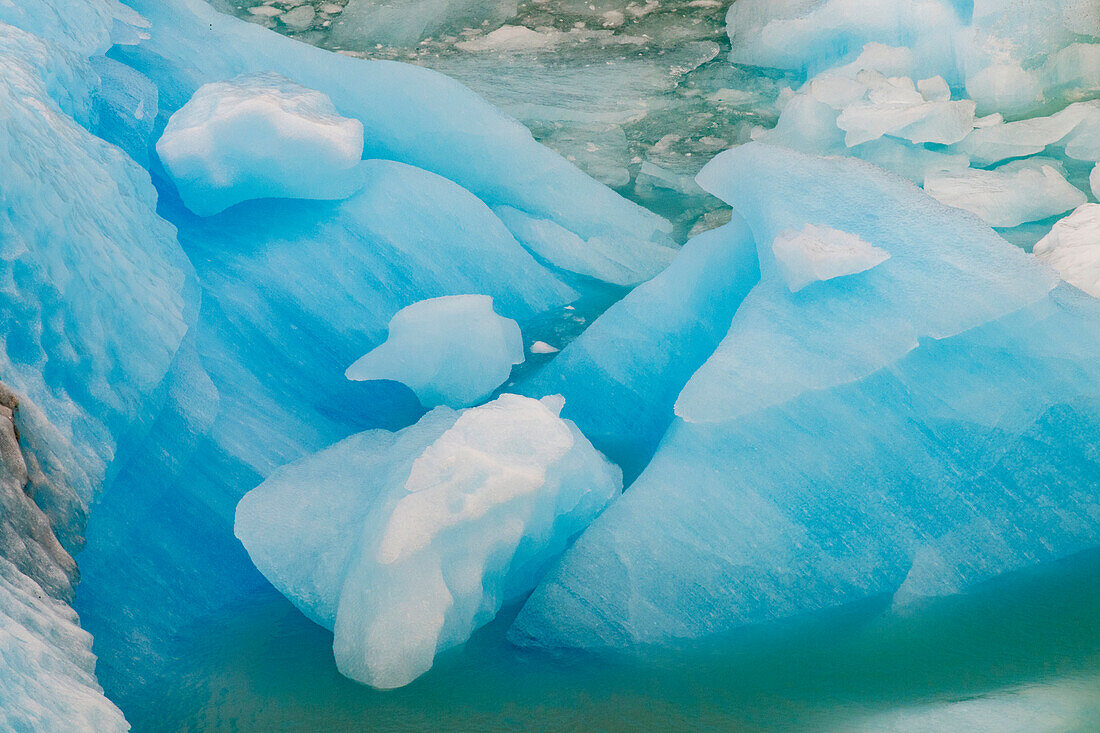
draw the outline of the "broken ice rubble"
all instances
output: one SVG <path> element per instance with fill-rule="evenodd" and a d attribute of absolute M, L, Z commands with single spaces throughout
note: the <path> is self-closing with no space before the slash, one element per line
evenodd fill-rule
<path fill-rule="evenodd" d="M 524 361 L 522 336 L 517 322 L 494 313 L 491 297 L 480 295 L 456 295 L 425 300 L 403 308 L 390 320 L 387 340 L 351 365 L 345 374 L 352 380 L 390 379 L 410 386 L 424 406 L 467 407 L 483 401 L 508 378 L 513 366 Z"/>
<path fill-rule="evenodd" d="M 339 670 L 353 678 L 384 689 L 404 685 L 431 668 L 435 654 L 466 640 L 472 632 L 492 619 L 503 603 L 530 590 L 561 551 L 621 489 L 621 472 L 595 451 L 574 424 L 558 417 L 563 400 L 551 396 L 540 400 L 506 394 L 488 404 L 460 412 L 441 407 L 397 434 L 374 430 L 359 434 L 276 472 L 242 499 L 237 509 L 235 531 L 262 572 L 310 618 L 335 631 L 334 649 Z"/>

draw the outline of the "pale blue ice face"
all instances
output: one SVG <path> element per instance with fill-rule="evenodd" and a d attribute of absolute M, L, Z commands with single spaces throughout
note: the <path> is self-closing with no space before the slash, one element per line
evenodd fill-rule
<path fill-rule="evenodd" d="M 982 582 L 1028 569 L 1056 574 L 1055 561 L 1100 544 L 1096 442 L 1100 409 L 1097 213 L 1100 148 L 1100 28 L 1089 0 L 967 1 L 477 0 L 234 2 L 226 0 L 0 0 L 0 729 L 112 731 L 194 727 L 223 722 L 260 729 L 467 720 L 513 727 L 593 727 L 592 719 L 670 728 L 695 723 L 871 727 L 1063 719 L 1095 728 L 1095 604 L 1091 564 L 1032 606 L 1025 591 L 973 600 Z M 790 642 L 783 629 L 855 609 L 861 622 L 928 625 L 922 634 L 872 634 L 861 656 L 849 629 L 829 626 Z M 776 668 L 826 670 L 844 656 L 863 661 L 834 700 L 829 682 L 793 686 Z M 616 668 L 530 653 L 610 647 L 639 654 Z M 923 614 L 946 603 L 987 634 L 952 631 Z M 667 648 L 689 639 L 720 661 L 696 665 Z M 746 661 L 741 628 L 781 640 Z M 884 667 L 902 685 L 876 686 L 876 657 L 925 659 Z M 673 656 L 682 669 L 649 689 L 647 676 Z M 382 688 L 417 682 L 386 700 L 339 674 Z"/>

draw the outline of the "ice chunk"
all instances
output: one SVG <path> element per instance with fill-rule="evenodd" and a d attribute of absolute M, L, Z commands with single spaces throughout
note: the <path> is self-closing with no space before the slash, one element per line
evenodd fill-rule
<path fill-rule="evenodd" d="M 496 615 L 502 603 L 532 589 L 547 567 L 621 489 L 621 473 L 597 452 L 573 424 L 558 417 L 561 398 L 538 400 L 507 394 L 486 405 L 457 413 L 441 406 L 415 425 L 395 433 L 373 431 L 359 434 L 278 471 L 242 499 L 237 509 L 235 531 L 262 572 L 307 615 L 335 632 L 334 649 L 338 666 L 345 675 L 379 688 L 403 686 L 428 670 L 438 652 L 461 643 Z"/>
<path fill-rule="evenodd" d="M 1089 178 L 1089 185 L 1095 199 L 1100 200 L 1100 163 L 1098 163 L 1091 172 Z"/>
<path fill-rule="evenodd" d="M 634 247 L 633 243 L 670 244 L 671 225 L 661 217 L 626 199 L 589 177 L 559 155 L 535 142 L 528 129 L 449 77 L 418 66 L 353 58 L 324 51 L 218 12 L 207 3 L 193 0 L 131 0 L 131 5 L 152 23 L 147 39 L 134 49 L 119 48 L 118 57 L 155 81 L 160 90 L 163 113 L 170 114 L 184 104 L 202 83 L 223 81 L 244 73 L 276 71 L 297 83 L 328 95 L 341 115 L 361 122 L 366 130 L 364 157 L 401 161 L 448 178 L 492 207 L 509 206 L 539 220 L 550 220 L 585 241 L 627 241 L 621 251 L 633 254 L 633 269 L 654 274 L 668 262 L 664 248 Z M 675 86 L 684 68 L 693 68 L 717 54 L 717 44 L 693 44 L 687 53 L 670 53 L 660 81 L 662 88 Z M 590 83 L 578 97 L 563 98 L 562 89 L 575 89 L 567 77 L 542 94 L 552 105 L 606 107 L 606 95 L 585 103 L 594 90 Z M 531 91 L 532 76 L 518 69 L 512 74 L 497 76 L 499 99 L 514 99 L 511 86 Z M 625 61 L 615 67 L 614 83 L 638 83 L 647 90 L 655 81 L 648 72 L 642 80 L 633 65 Z M 568 74 L 586 79 L 594 72 L 589 58 L 587 65 L 570 66 Z M 556 72 L 537 65 L 531 72 L 538 78 L 560 79 Z M 233 54 L 211 54 L 204 50 L 214 47 L 235 49 Z M 475 66 L 466 73 L 483 78 L 484 66 Z M 485 63 L 499 69 L 500 59 L 485 59 Z"/>
<path fill-rule="evenodd" d="M 812 283 L 863 272 L 889 259 L 889 253 L 852 234 L 826 226 L 818 226 L 808 223 L 801 230 L 782 232 L 773 240 L 772 248 L 779 271 L 791 292 L 798 292 Z"/>
<path fill-rule="evenodd" d="M 909 46 L 928 75 L 949 73 L 954 58 L 953 42 L 962 24 L 951 3 L 932 0 L 902 3 L 879 0 L 739 0 L 730 6 L 726 19 L 731 45 L 731 60 L 737 63 L 801 70 L 812 74 L 836 64 L 871 42 L 893 46 Z"/>
<path fill-rule="evenodd" d="M 559 349 L 543 341 L 536 341 L 531 344 L 530 348 L 531 354 L 551 354 L 559 352 Z"/>
<path fill-rule="evenodd" d="M 1034 254 L 1054 267 L 1065 281 L 1100 299 L 1100 203 L 1085 203 L 1074 210 L 1071 214 L 1056 222 L 1050 232 L 1034 246 Z"/>
<path fill-rule="evenodd" d="M 513 366 L 524 361 L 522 337 L 517 322 L 494 313 L 492 297 L 482 295 L 455 295 L 424 300 L 403 308 L 389 321 L 389 332 L 386 341 L 359 359 L 347 369 L 346 376 L 355 381 L 386 379 L 400 382 L 410 387 L 424 406 L 466 407 L 482 401 L 507 379 Z"/>
<path fill-rule="evenodd" d="M 999 227 L 1013 227 L 1027 222 L 1039 220 L 1070 210 L 1086 201 L 1086 195 L 1068 182 L 1058 168 L 1057 162 L 1049 159 L 1034 158 L 1006 164 L 994 170 L 938 171 L 926 176 L 923 188 L 932 196 L 943 203 L 970 211 L 992 226 Z"/>
<path fill-rule="evenodd" d="M 268 198 L 340 199 L 348 196 L 361 186 L 361 174 L 357 167 L 362 155 L 364 143 L 363 123 L 339 115 L 327 95 L 304 87 L 274 73 L 241 74 L 230 81 L 206 84 L 171 117 L 156 149 L 188 208 L 201 215 L 212 215 L 244 200 Z"/>
<path fill-rule="evenodd" d="M 929 86 L 929 92 L 936 100 L 928 101 L 908 78 L 888 78 L 878 72 L 864 71 L 856 79 L 868 89 L 866 99 L 852 103 L 843 109 L 837 119 L 837 126 L 846 131 L 845 142 L 849 147 L 887 135 L 901 138 L 917 143 L 931 143 L 950 144 L 962 140 L 973 127 L 975 104 L 970 100 L 949 101 L 941 99 L 943 91 Z M 941 78 L 942 89 L 946 89 L 946 85 Z"/>
<path fill-rule="evenodd" d="M 1084 130 L 1079 154 L 1086 153 L 1088 129 L 1100 128 L 1100 100 L 1086 103 L 1075 103 L 1052 115 L 999 124 L 984 125 L 973 131 L 955 147 L 969 155 L 976 165 L 987 165 L 1010 158 L 1031 155 L 1042 152 L 1049 146 L 1065 140 L 1080 127 Z M 1083 155 L 1078 155 L 1079 159 L 1089 159 Z"/>
<path fill-rule="evenodd" d="M 762 274 L 775 273 L 776 264 L 769 245 L 780 232 L 801 230 L 807 223 L 841 229 L 872 243 L 892 256 L 860 278 L 838 278 L 806 291 L 804 300 L 792 298 L 784 283 L 778 284 L 784 297 L 769 292 L 766 305 L 739 312 L 732 329 L 737 345 L 731 339 L 686 386 L 677 403 L 677 414 L 693 421 L 723 420 L 789 399 L 800 392 L 858 379 L 896 360 L 926 337 L 946 338 L 1014 310 L 1043 296 L 1057 281 L 1052 272 L 1006 242 L 972 216 L 942 205 L 913 186 L 859 160 L 822 159 L 752 142 L 717 156 L 699 175 L 700 185 L 733 204 L 754 231 Z M 797 349 L 803 366 L 796 366 L 774 348 L 780 342 Z M 725 395 L 712 387 L 721 373 L 739 388 Z M 777 177 L 776 183 L 765 188 L 758 180 L 766 170 Z M 783 323 L 802 323 L 798 336 L 783 333 Z M 822 196 L 825 179 L 845 192 Z M 857 303 L 849 299 L 852 291 L 865 294 Z M 830 355 L 839 350 L 850 358 L 839 360 Z M 765 298 L 763 291 L 751 294 L 748 299 Z M 944 236 L 945 229 L 955 233 L 949 242 Z"/>
<path fill-rule="evenodd" d="M 886 249 L 892 258 L 858 277 L 835 279 L 792 297 L 761 248 L 762 280 L 741 304 L 722 343 L 681 394 L 674 420 L 653 459 L 631 488 L 591 525 L 526 603 L 508 634 L 517 643 L 546 647 L 617 647 L 701 637 L 741 626 L 893 594 L 919 564 L 922 589 L 964 589 L 1000 573 L 1079 552 L 1100 542 L 1096 522 L 1097 458 L 1089 446 L 1100 424 L 1100 302 L 1065 285 L 1054 289 L 1050 271 L 968 215 L 941 206 L 915 188 L 858 161 L 818 159 L 751 143 L 717 157 L 699 177 L 704 186 L 721 195 L 749 222 L 758 243 L 814 220 L 851 232 Z"/>

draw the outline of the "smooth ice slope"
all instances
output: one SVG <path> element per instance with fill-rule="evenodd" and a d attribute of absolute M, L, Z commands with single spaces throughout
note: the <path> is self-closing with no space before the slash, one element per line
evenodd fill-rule
<path fill-rule="evenodd" d="M 693 638 L 876 596 L 894 595 L 897 602 L 960 591 L 993 575 L 1076 552 L 1100 542 L 1097 456 L 1091 439 L 1100 425 L 1100 303 L 1069 287 L 1056 288 L 1050 271 L 963 212 L 942 206 L 910 185 L 857 161 L 819 159 L 753 144 L 725 153 L 706 167 L 699 181 L 731 202 L 751 227 L 760 251 L 762 280 L 740 306 L 725 339 L 680 395 L 675 420 L 643 475 L 583 535 L 526 603 L 509 634 L 518 643 L 550 647 L 625 646 Z M 792 295 L 766 254 L 774 232 L 798 228 L 809 221 L 849 231 L 891 253 L 890 259 L 856 277 L 833 279 Z"/>
<path fill-rule="evenodd" d="M 780 273 L 791 292 L 796 292 L 813 283 L 863 272 L 889 259 L 889 253 L 849 233 L 829 227 L 807 224 L 801 231 L 781 232 L 772 242 L 772 250 Z"/>
<path fill-rule="evenodd" d="M 390 320 L 387 340 L 348 367 L 346 377 L 357 381 L 387 379 L 400 382 L 410 387 L 425 407 L 444 405 L 457 408 L 470 406 L 482 401 L 507 379 L 513 366 L 524 361 L 522 336 L 517 322 L 494 313 L 492 298 L 484 295 L 456 295 L 424 300 L 403 308 Z"/>
<path fill-rule="evenodd" d="M 301 86 L 273 72 L 240 75 L 228 81 L 203 85 L 182 108 L 172 115 L 157 145 L 157 153 L 188 207 L 199 215 L 212 215 L 244 200 L 273 197 L 315 199 L 338 199 L 347 197 L 362 184 L 357 166 L 363 153 L 363 125 L 360 121 L 339 116 L 327 95 Z"/>
<path fill-rule="evenodd" d="M 334 650 L 341 673 L 379 688 L 401 687 L 429 669 L 437 652 L 461 643 L 496 615 L 502 603 L 531 589 L 547 566 L 621 489 L 621 473 L 597 453 L 574 425 L 559 418 L 561 398 L 538 400 L 507 394 L 486 405 L 461 412 L 438 407 L 414 426 L 395 433 L 372 431 L 355 435 L 324 451 L 281 469 L 240 501 L 235 530 L 259 568 L 304 613 L 335 632 Z"/>
<path fill-rule="evenodd" d="M 1074 210 L 1071 214 L 1056 222 L 1050 232 L 1036 244 L 1033 251 L 1041 259 L 1047 262 L 1057 270 L 1064 280 L 1095 297 L 1100 298 L 1100 204 L 1086 203 Z"/>
<path fill-rule="evenodd" d="M 752 232 L 738 216 L 728 224 L 696 236 L 683 246 L 673 263 L 658 276 L 634 289 L 602 315 L 520 389 L 531 397 L 562 393 L 566 400 L 563 415 L 576 423 L 595 446 L 617 462 L 630 480 L 637 476 L 653 453 L 673 416 L 673 403 L 685 383 L 713 351 L 727 330 L 738 305 L 760 278 Z"/>

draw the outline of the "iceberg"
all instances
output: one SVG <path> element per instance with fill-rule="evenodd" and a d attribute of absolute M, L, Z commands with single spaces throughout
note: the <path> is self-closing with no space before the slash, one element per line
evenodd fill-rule
<path fill-rule="evenodd" d="M 425 407 L 444 405 L 457 408 L 471 406 L 483 401 L 508 378 L 514 365 L 524 363 L 524 351 L 520 328 L 514 320 L 498 316 L 494 311 L 491 297 L 480 295 L 454 295 L 420 301 L 398 311 L 390 321 L 387 340 L 351 365 L 345 373 L 348 378 L 356 381 L 387 379 L 400 382 L 410 387 Z"/>
<path fill-rule="evenodd" d="M 763 278 L 740 304 L 724 339 L 679 395 L 674 419 L 652 460 L 628 491 L 594 522 L 529 598 L 508 633 L 514 643 L 543 648 L 617 648 L 703 637 L 743 626 L 822 610 L 869 598 L 895 596 L 899 601 L 958 592 L 995 575 L 1077 552 L 1098 542 L 1095 459 L 1087 446 L 1097 427 L 1100 302 L 1056 282 L 1043 264 L 1004 241 L 970 215 L 940 205 L 912 186 L 855 160 L 815 158 L 753 143 L 722 154 L 702 170 L 700 184 L 731 202 L 753 231 Z M 856 277 L 837 278 L 791 294 L 768 253 L 775 235 L 813 222 L 847 231 L 887 251 L 891 258 Z"/>
<path fill-rule="evenodd" d="M 242 499 L 237 509 L 235 531 L 262 572 L 309 617 L 333 631 L 336 662 L 343 674 L 381 689 L 403 686 L 431 668 L 435 654 L 462 642 L 496 615 L 503 603 L 530 591 L 547 567 L 621 489 L 621 472 L 595 451 L 573 423 L 560 419 L 561 398 L 532 399 L 506 393 L 489 404 L 459 412 L 440 406 L 413 426 L 394 433 L 374 431 L 358 434 L 276 472 Z"/>
<path fill-rule="evenodd" d="M 212 215 L 244 200 L 263 198 L 344 199 L 362 185 L 357 167 L 363 153 L 363 123 L 339 115 L 327 95 L 301 86 L 273 72 L 241 75 L 225 82 L 209 83 L 199 88 L 187 103 L 171 116 L 155 149 L 188 208 L 200 215 Z"/>

